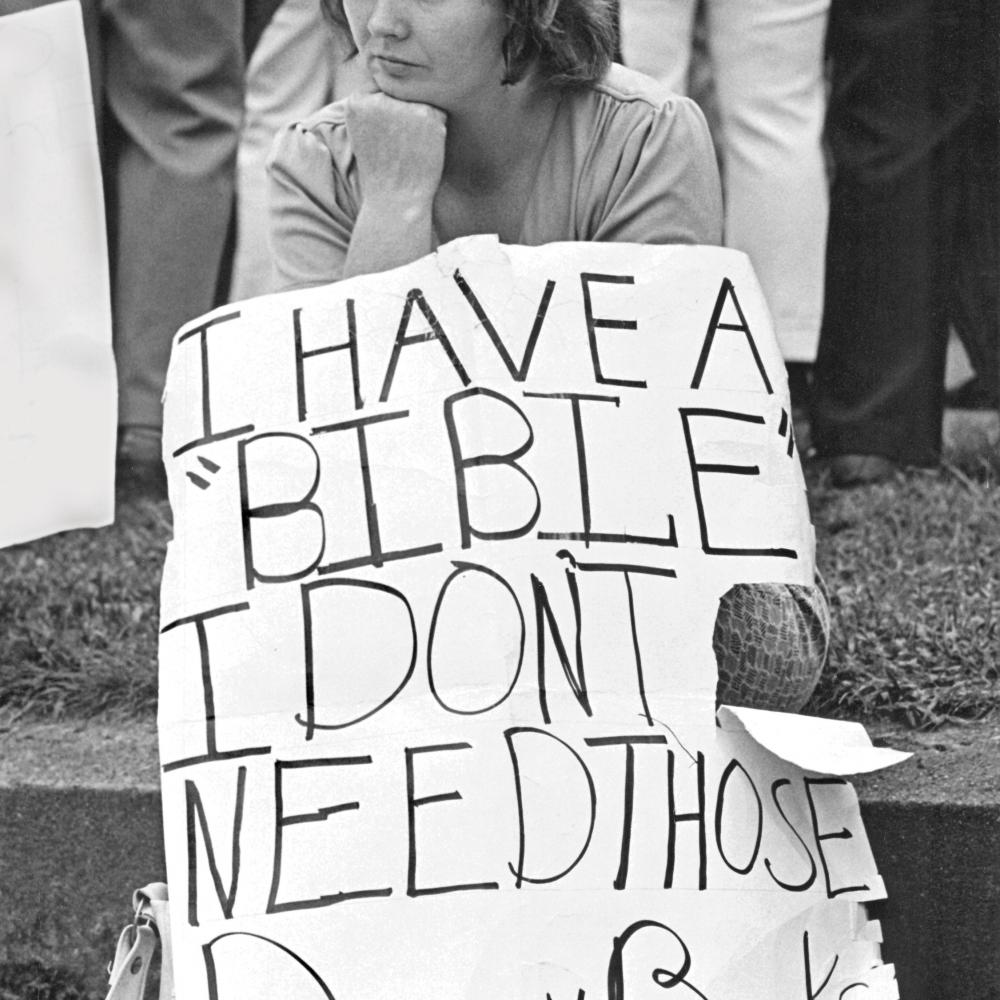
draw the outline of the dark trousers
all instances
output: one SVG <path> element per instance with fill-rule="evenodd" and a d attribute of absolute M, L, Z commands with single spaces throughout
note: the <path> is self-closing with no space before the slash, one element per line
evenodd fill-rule
<path fill-rule="evenodd" d="M 160 403 L 172 339 L 179 326 L 215 306 L 231 237 L 237 147 L 242 119 L 245 60 L 281 0 L 84 0 L 82 4 L 106 184 L 110 244 L 115 351 L 119 383 L 119 424 L 161 425 Z M 0 15 L 39 6 L 51 0 L 0 0 Z"/>
<path fill-rule="evenodd" d="M 969 318 L 970 304 L 985 300 L 984 319 L 992 325 L 977 339 L 988 348 L 996 342 L 996 308 L 987 307 L 997 279 L 969 282 L 969 245 L 995 234 L 996 194 L 978 182 L 976 171 L 995 172 L 998 155 L 996 122 L 984 77 L 988 61 L 983 29 L 992 0 L 834 0 L 829 37 L 834 75 L 827 129 L 835 170 L 831 201 L 824 319 L 814 373 L 813 436 L 820 454 L 879 454 L 907 464 L 933 464 L 939 456 L 945 358 L 949 325 Z M 991 194 L 978 208 L 970 192 Z"/>

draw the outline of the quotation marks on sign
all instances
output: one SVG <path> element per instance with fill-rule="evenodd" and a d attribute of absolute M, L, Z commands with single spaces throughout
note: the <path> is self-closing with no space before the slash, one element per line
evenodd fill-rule
<path fill-rule="evenodd" d="M 195 472 L 187 471 L 186 475 L 190 480 L 193 483 L 201 489 L 206 489 L 212 484 L 207 479 Z M 213 475 L 219 472 L 221 467 L 214 462 L 202 456 L 198 456 L 198 460 L 202 467 L 209 473 Z"/>
<path fill-rule="evenodd" d="M 784 408 L 782 408 L 778 431 L 779 436 L 783 437 L 787 437 L 787 455 L 791 457 L 795 446 L 793 424 Z"/>

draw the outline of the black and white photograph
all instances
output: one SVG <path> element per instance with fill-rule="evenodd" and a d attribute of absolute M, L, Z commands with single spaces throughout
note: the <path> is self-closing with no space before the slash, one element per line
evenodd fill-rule
<path fill-rule="evenodd" d="M 783 1000 L 1000 1000 L 1000 4 L 995 0 L 0 0 L 0 1000 Z"/>

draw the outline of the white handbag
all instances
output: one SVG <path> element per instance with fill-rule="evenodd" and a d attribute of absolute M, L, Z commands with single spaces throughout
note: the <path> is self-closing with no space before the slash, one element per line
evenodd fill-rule
<path fill-rule="evenodd" d="M 109 990 L 106 1000 L 143 1000 L 147 979 L 154 962 L 158 942 L 160 946 L 160 977 L 159 1000 L 174 1000 L 168 893 L 165 883 L 151 883 L 133 893 L 134 918 L 132 922 L 124 928 L 119 937 L 114 958 L 109 967 Z"/>

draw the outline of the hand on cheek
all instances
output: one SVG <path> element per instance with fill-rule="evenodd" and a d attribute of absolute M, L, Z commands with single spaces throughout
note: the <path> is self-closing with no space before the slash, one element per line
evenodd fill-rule
<path fill-rule="evenodd" d="M 446 120 L 444 112 L 427 104 L 401 101 L 375 90 L 352 94 L 347 100 L 347 127 L 357 162 L 363 199 L 388 203 L 428 204 L 432 202 L 440 184 L 444 163 Z"/>

